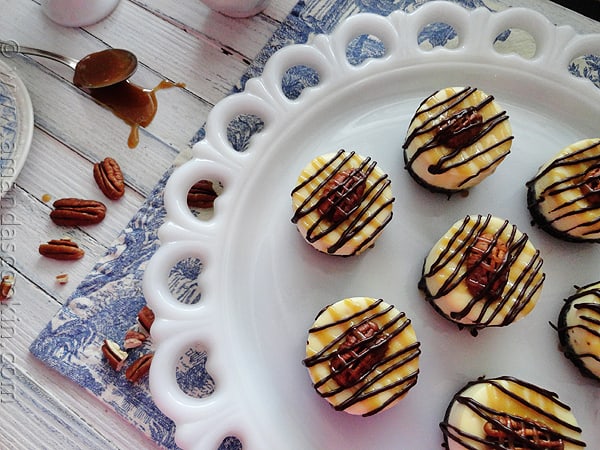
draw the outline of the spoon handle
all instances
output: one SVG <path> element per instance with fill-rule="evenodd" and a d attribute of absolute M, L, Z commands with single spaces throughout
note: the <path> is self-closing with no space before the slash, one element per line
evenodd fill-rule
<path fill-rule="evenodd" d="M 14 53 L 26 54 L 29 55 L 42 57 L 55 60 L 75 69 L 78 62 L 78 60 L 45 50 L 28 47 L 19 45 L 13 41 L 0 41 L 0 47 L 2 50 L 2 55 L 7 56 Z"/>

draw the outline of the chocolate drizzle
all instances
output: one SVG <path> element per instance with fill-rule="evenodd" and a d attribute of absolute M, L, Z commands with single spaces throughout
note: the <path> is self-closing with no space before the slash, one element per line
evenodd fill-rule
<path fill-rule="evenodd" d="M 477 330 L 491 325 L 499 316 L 502 320 L 498 326 L 504 326 L 513 322 L 519 314 L 534 297 L 537 291 L 541 289 L 545 275 L 539 276 L 543 262 L 538 250 L 529 260 L 523 270 L 512 284 L 507 284 L 501 293 L 492 292 L 494 285 L 507 273 L 523 252 L 528 241 L 528 236 L 522 232 L 519 237 L 515 226 L 506 221 L 496 230 L 487 229 L 493 216 L 489 215 L 485 216 L 466 216 L 456 231 L 449 238 L 446 246 L 423 274 L 418 287 L 425 292 L 427 301 L 442 315 L 448 319 L 470 329 L 472 334 L 477 334 Z M 506 247 L 506 257 L 491 277 L 487 286 L 471 298 L 462 310 L 453 312 L 448 316 L 435 304 L 439 299 L 449 294 L 460 284 L 465 282 L 477 268 L 478 264 L 468 265 L 469 249 L 485 233 L 492 242 L 480 258 L 478 263 L 483 263 L 496 244 L 501 240 Z M 435 277 L 448 264 L 456 258 L 456 254 L 460 254 L 456 267 L 445 280 L 437 292 L 430 292 L 427 286 L 427 278 Z M 468 316 L 475 307 L 482 308 L 472 324 L 464 324 L 460 321 Z M 510 304 L 508 311 L 503 310 Z M 509 230 L 505 238 L 505 230 Z"/>
<path fill-rule="evenodd" d="M 599 238 L 593 239 L 587 236 L 600 234 L 600 207 L 598 190 L 590 189 L 590 178 L 593 172 L 600 170 L 600 139 L 595 139 L 589 144 L 556 158 L 552 161 L 532 179 L 525 183 L 528 189 L 527 204 L 529 210 L 536 222 L 549 233 L 566 240 L 575 241 L 590 241 L 600 242 Z M 573 173 L 550 184 L 540 192 L 536 194 L 536 185 L 553 170 L 572 167 L 582 165 L 585 170 L 578 170 Z M 542 204 L 552 198 L 557 202 L 559 195 L 569 194 L 570 200 L 559 202 L 556 207 L 544 214 L 540 209 Z M 574 224 L 567 229 L 557 229 L 559 221 L 576 216 L 581 218 Z M 591 219 L 587 215 L 590 211 L 595 213 Z M 575 205 L 584 201 L 583 205 Z M 581 234 L 580 238 L 574 233 Z"/>
<path fill-rule="evenodd" d="M 379 328 L 370 339 L 375 345 L 388 347 L 386 353 L 353 385 L 345 387 L 335 383 L 333 373 L 315 381 L 314 388 L 324 398 L 332 397 L 348 389 L 350 394 L 345 400 L 334 406 L 336 410 L 340 411 L 371 397 L 386 393 L 386 399 L 381 405 L 367 412 L 362 416 L 371 416 L 381 411 L 396 400 L 401 397 L 417 383 L 418 369 L 403 378 L 399 377 L 395 382 L 379 388 L 373 387 L 380 381 L 389 376 L 403 366 L 418 358 L 420 354 L 420 344 L 417 340 L 412 344 L 404 348 L 390 353 L 391 343 L 409 327 L 411 322 L 404 313 L 399 312 L 382 324 L 383 317 L 395 310 L 393 306 L 383 304 L 383 299 L 378 299 L 355 314 L 327 324 L 309 329 L 309 335 L 333 327 L 341 325 L 347 325 L 346 331 L 313 355 L 303 360 L 303 364 L 308 368 L 323 363 L 329 363 L 338 356 L 338 350 L 347 337 L 362 325 L 371 322 L 379 323 Z"/>
<path fill-rule="evenodd" d="M 581 429 L 574 423 L 563 419 L 550 410 L 558 409 L 567 412 L 571 408 L 559 400 L 557 394 L 534 385 L 508 376 L 491 379 L 481 379 L 469 383 L 455 395 L 446 412 L 445 418 L 440 424 L 447 449 L 450 440 L 470 449 L 482 448 L 474 444 L 482 444 L 491 449 L 508 449 L 513 448 L 539 450 L 547 449 L 548 447 L 525 439 L 520 435 L 519 430 L 505 426 L 507 419 L 517 422 L 523 422 L 524 418 L 529 423 L 535 422 L 538 429 L 543 430 L 551 435 L 552 439 L 583 448 L 586 444 L 572 435 L 581 433 Z M 483 433 L 475 434 L 475 429 L 471 432 L 450 423 L 450 413 L 455 404 L 463 405 L 482 419 L 482 429 L 490 422 L 495 428 L 500 429 L 514 442 L 519 445 L 516 447 L 507 447 L 494 436 L 490 436 Z M 510 402 L 514 404 L 511 410 L 519 408 L 531 412 L 530 418 L 526 418 L 493 408 L 467 395 L 467 390 L 477 384 L 487 384 L 500 394 L 509 398 Z M 543 398 L 544 402 L 534 402 L 529 390 Z M 553 408 L 542 408 L 539 403 L 549 403 Z M 570 430 L 572 434 L 566 434 L 562 429 Z M 523 394 L 517 393 L 524 390 Z"/>
<path fill-rule="evenodd" d="M 476 88 L 466 87 L 443 100 L 438 102 L 431 106 L 425 107 L 426 102 L 440 91 L 436 92 L 422 102 L 410 123 L 409 130 L 417 119 L 423 119 L 421 125 L 415 127 L 407 137 L 402 147 L 406 150 L 417 136 L 428 135 L 432 137 L 414 152 L 410 159 L 405 151 L 405 167 L 411 175 L 420 183 L 432 190 L 447 191 L 445 189 L 427 184 L 414 170 L 413 166 L 416 160 L 425 153 L 441 147 L 445 148 L 446 152 L 435 164 L 431 164 L 427 169 L 430 174 L 441 175 L 459 168 L 494 151 L 500 146 L 512 140 L 513 136 L 507 137 L 485 148 L 478 149 L 472 156 L 463 158 L 456 158 L 464 149 L 479 141 L 489 133 L 493 132 L 496 127 L 508 119 L 505 110 L 484 120 L 479 113 L 483 108 L 494 100 L 494 96 L 488 96 L 482 101 L 472 105 Z M 503 152 L 484 164 L 475 172 L 465 177 L 459 184 L 459 188 L 478 176 L 501 162 L 510 151 Z M 448 127 L 447 125 L 461 120 L 464 115 L 478 115 L 477 121 L 463 127 Z M 436 109 L 439 110 L 430 117 L 426 117 Z M 487 161 L 488 157 L 480 161 Z"/>
<path fill-rule="evenodd" d="M 392 218 L 391 212 L 383 217 L 382 213 L 394 202 L 394 198 L 380 202 L 386 189 L 390 186 L 391 182 L 387 174 L 377 176 L 375 170 L 377 163 L 369 157 L 363 159 L 358 167 L 352 168 L 354 174 L 360 173 L 366 181 L 366 186 L 360 193 L 358 205 L 349 216 L 335 216 L 333 221 L 331 215 L 319 213 L 318 219 L 307 230 L 305 238 L 309 243 L 313 243 L 336 232 L 340 233 L 339 238 L 327 248 L 327 253 L 334 254 L 355 237 L 369 224 L 381 222 L 370 236 L 362 241 L 352 254 L 360 253 L 363 248 L 371 243 Z M 340 150 L 311 176 L 293 189 L 292 195 L 305 187 L 324 173 L 328 173 L 327 177 L 317 186 L 297 208 L 291 220 L 295 224 L 304 217 L 314 212 L 319 212 L 319 208 L 322 203 L 323 193 L 332 179 L 349 168 L 349 164 L 356 152 L 347 152 Z M 344 194 L 337 197 L 336 204 L 345 201 L 348 195 L 356 195 L 357 189 L 352 189 Z"/>
<path fill-rule="evenodd" d="M 595 379 L 600 379 L 600 377 L 589 370 L 585 363 L 584 358 L 600 363 L 600 354 L 596 354 L 589 352 L 579 353 L 571 346 L 569 338 L 569 331 L 581 330 L 587 335 L 589 340 L 596 340 L 600 339 L 600 283 L 596 282 L 579 288 L 576 293 L 565 300 L 565 303 L 559 315 L 557 330 L 559 334 L 560 342 L 566 357 L 572 361 L 584 376 Z M 578 324 L 569 324 L 567 318 L 569 311 L 573 308 L 577 311 Z M 594 297 L 583 301 L 582 299 L 589 296 Z"/>

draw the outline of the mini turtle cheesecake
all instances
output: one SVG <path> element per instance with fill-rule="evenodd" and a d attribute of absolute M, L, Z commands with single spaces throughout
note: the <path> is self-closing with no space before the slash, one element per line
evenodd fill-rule
<path fill-rule="evenodd" d="M 404 156 L 405 166 L 410 175 L 420 184 L 431 191 L 451 194 L 473 187 L 492 174 L 510 152 L 513 138 L 512 131 L 506 112 L 500 107 L 493 97 L 476 88 L 468 87 L 450 87 L 435 92 L 421 103 L 410 123 L 404 145 Z"/>
<path fill-rule="evenodd" d="M 449 450 L 530 449 L 575 450 L 585 448 L 586 444 L 581 439 L 581 431 L 569 406 L 560 401 L 557 394 L 512 377 L 505 376 L 491 379 L 480 379 L 469 383 L 454 396 L 440 425 L 444 437 L 445 447 Z"/>
<path fill-rule="evenodd" d="M 293 214 L 292 220 L 306 241 L 321 252 L 333 255 L 348 256 L 360 254 L 374 245 L 375 241 L 392 218 L 392 206 L 395 199 L 392 194 L 389 177 L 371 158 L 342 150 L 335 153 L 330 153 L 317 157 L 303 169 L 292 192 Z"/>
<path fill-rule="evenodd" d="M 535 177 L 527 182 L 527 205 L 533 219 L 543 230 L 560 239 L 573 242 L 600 242 L 600 138 L 581 140 L 566 147 L 551 160 L 541 167 Z"/>
<path fill-rule="evenodd" d="M 566 299 L 559 315 L 558 326 L 559 339 L 565 355 L 577 366 L 583 375 L 600 381 L 600 281 L 592 284 L 578 288 L 575 294 Z"/>
<path fill-rule="evenodd" d="M 419 287 L 425 294 L 426 299 L 440 315 L 463 328 L 468 328 L 474 336 L 481 328 L 506 326 L 526 316 L 534 307 L 541 292 L 545 276 L 542 270 L 542 258 L 527 236 L 506 220 L 491 216 L 471 215 L 455 223 L 450 229 L 432 248 L 425 261 Z"/>
<path fill-rule="evenodd" d="M 368 297 L 354 297 L 341 300 L 323 309 L 317 316 L 313 325 L 309 330 L 306 348 L 306 358 L 303 362 L 308 370 L 316 391 L 337 410 L 355 415 L 370 416 L 387 409 L 399 402 L 418 381 L 420 346 L 410 321 L 405 314 L 382 300 Z"/>

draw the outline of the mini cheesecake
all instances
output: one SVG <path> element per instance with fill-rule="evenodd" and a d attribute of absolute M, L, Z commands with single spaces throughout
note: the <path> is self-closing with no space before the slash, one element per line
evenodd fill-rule
<path fill-rule="evenodd" d="M 435 92 L 421 103 L 410 123 L 404 145 L 404 155 L 405 167 L 414 180 L 431 191 L 451 194 L 473 187 L 492 174 L 510 152 L 513 138 L 512 131 L 506 112 L 500 107 L 493 97 L 476 88 L 468 87 L 450 87 Z"/>
<path fill-rule="evenodd" d="M 560 239 L 573 242 L 600 242 L 600 138 L 581 140 L 566 147 L 551 160 L 541 167 L 534 178 L 527 182 L 527 205 L 533 219 L 543 230 Z"/>
<path fill-rule="evenodd" d="M 444 438 L 444 445 L 448 450 L 533 449 L 572 450 L 583 449 L 586 445 L 581 439 L 581 431 L 569 406 L 560 401 L 557 394 L 512 377 L 505 376 L 491 379 L 480 379 L 469 383 L 455 395 L 447 409 L 444 420 L 440 425 Z"/>
<path fill-rule="evenodd" d="M 440 315 L 463 328 L 469 329 L 474 336 L 481 328 L 506 326 L 526 316 L 534 307 L 541 292 L 545 276 L 541 270 L 543 262 L 539 252 L 534 247 L 527 236 L 506 220 L 491 216 L 471 215 L 455 223 L 450 229 L 432 248 L 425 260 L 419 287 L 425 294 L 426 299 Z"/>
<path fill-rule="evenodd" d="M 583 375 L 600 381 L 600 281 L 583 287 L 578 288 L 575 294 L 566 299 L 559 315 L 558 324 L 558 331 L 561 345 L 565 354 L 579 369 Z"/>
<path fill-rule="evenodd" d="M 341 300 L 323 309 L 316 318 L 313 326 L 309 329 L 304 362 L 317 393 L 328 401 L 336 410 L 355 415 L 370 416 L 390 408 L 402 399 L 418 381 L 420 346 L 410 321 L 405 314 L 382 300 L 368 297 L 354 297 Z"/>
<path fill-rule="evenodd" d="M 327 254 L 342 256 L 358 255 L 373 246 L 375 241 L 392 218 L 392 207 L 394 200 L 388 175 L 371 158 L 341 150 L 336 153 L 325 154 L 314 159 L 302 171 L 292 192 L 293 215 L 292 220 L 305 240 L 317 250 Z"/>

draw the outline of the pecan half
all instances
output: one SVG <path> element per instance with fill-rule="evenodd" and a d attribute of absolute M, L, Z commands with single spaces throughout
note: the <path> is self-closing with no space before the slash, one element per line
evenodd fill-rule
<path fill-rule="evenodd" d="M 104 218 L 106 213 L 106 206 L 101 202 L 93 200 L 89 200 L 74 198 L 64 198 L 55 201 L 53 205 L 55 209 L 50 213 L 50 217 L 55 224 L 63 226 L 80 226 L 100 223 Z"/>
<path fill-rule="evenodd" d="M 110 366 L 116 371 L 120 371 L 124 364 L 124 363 L 128 356 L 127 352 L 123 351 L 117 343 L 109 339 L 105 339 L 101 348 L 102 352 L 107 360 Z"/>
<path fill-rule="evenodd" d="M 85 251 L 79 247 L 77 243 L 67 238 L 51 240 L 44 244 L 41 244 L 38 249 L 40 254 L 51 259 L 62 260 L 76 260 L 80 259 L 85 255 Z"/>
<path fill-rule="evenodd" d="M 151 364 L 153 357 L 153 353 L 149 353 L 142 356 L 136 360 L 127 368 L 125 373 L 127 380 L 134 383 L 138 381 L 148 374 Z"/>
<path fill-rule="evenodd" d="M 485 290 L 488 297 L 493 299 L 499 297 L 508 279 L 509 272 L 508 267 L 500 268 L 505 263 L 507 256 L 507 247 L 503 242 L 497 241 L 494 244 L 494 235 L 486 233 L 477 237 L 475 241 L 468 250 L 466 264 L 468 272 L 466 281 L 469 291 L 475 296 L 480 296 Z M 489 247 L 493 245 L 491 249 Z"/>
<path fill-rule="evenodd" d="M 379 333 L 379 326 L 371 320 L 356 327 L 351 328 L 347 334 L 345 340 L 339 347 L 336 353 L 330 361 L 333 379 L 342 387 L 349 387 L 354 385 L 363 379 L 378 362 L 382 360 L 387 350 L 389 344 L 386 333 Z"/>
<path fill-rule="evenodd" d="M 338 172 L 328 181 L 323 190 L 317 207 L 322 216 L 334 222 L 341 221 L 347 219 L 349 215 L 359 207 L 366 187 L 366 175 L 358 169 L 351 169 Z"/>
<path fill-rule="evenodd" d="M 0 301 L 6 300 L 12 297 L 14 289 L 13 289 L 15 278 L 11 275 L 4 275 L 0 283 Z"/>
<path fill-rule="evenodd" d="M 545 449 L 564 450 L 564 441 L 558 434 L 544 425 L 538 422 L 521 418 L 514 418 L 506 416 L 501 416 L 494 422 L 489 421 L 484 424 L 484 431 L 488 439 L 487 443 L 502 444 L 502 448 L 513 450 L 524 450 L 532 448 L 541 449 Z"/>
<path fill-rule="evenodd" d="M 437 141 L 441 144 L 454 149 L 462 148 L 466 146 L 480 133 L 483 126 L 483 116 L 473 107 L 468 107 L 447 118 L 438 125 L 436 137 Z"/>
<path fill-rule="evenodd" d="M 138 320 L 142 327 L 149 333 L 155 318 L 153 311 L 145 304 L 138 313 Z"/>
<path fill-rule="evenodd" d="M 600 168 L 592 168 L 586 172 L 583 178 L 583 183 L 581 187 L 582 191 L 586 197 L 593 204 L 600 204 Z"/>
<path fill-rule="evenodd" d="M 112 200 L 116 200 L 122 197 L 125 192 L 124 178 L 120 166 L 113 158 L 108 157 L 100 162 L 93 165 L 93 176 L 98 186 L 105 196 Z"/>
<path fill-rule="evenodd" d="M 191 209 L 192 207 L 199 208 L 213 208 L 214 202 L 218 195 L 214 189 L 212 181 L 208 180 L 200 180 L 191 187 L 187 195 L 187 204 Z"/>

